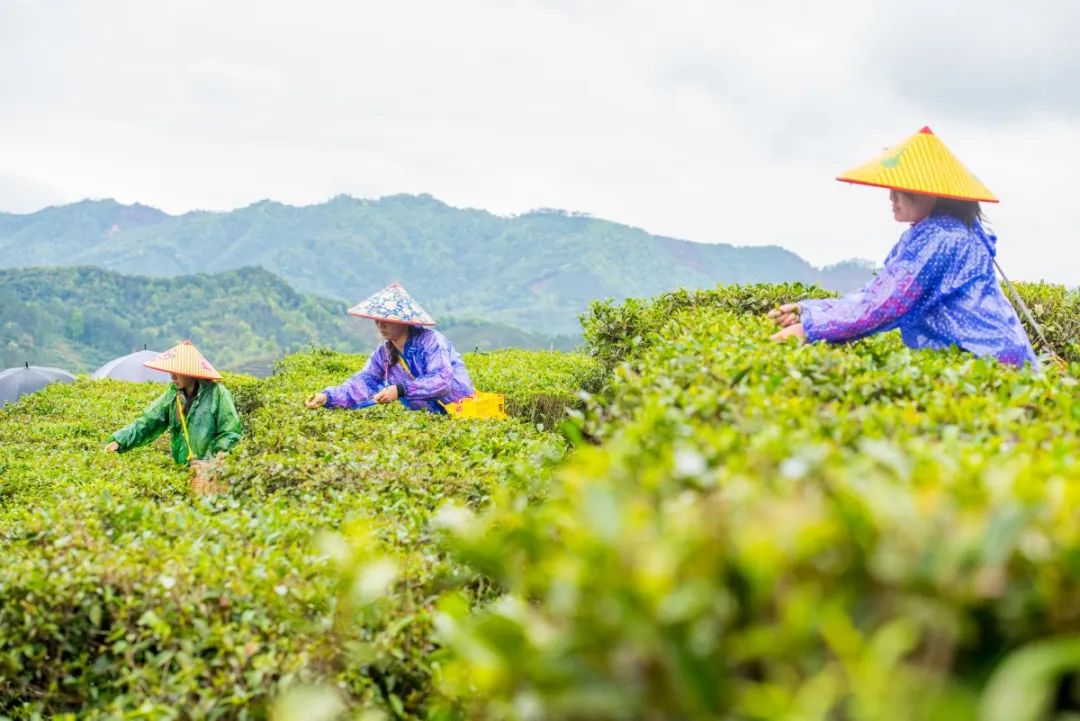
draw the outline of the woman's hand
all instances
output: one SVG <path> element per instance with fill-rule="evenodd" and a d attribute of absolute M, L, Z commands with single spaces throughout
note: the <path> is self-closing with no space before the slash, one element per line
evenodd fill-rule
<path fill-rule="evenodd" d="M 771 341 L 780 342 L 786 341 L 791 338 L 796 338 L 805 341 L 806 335 L 802 322 L 787 326 L 770 337 Z"/>
<path fill-rule="evenodd" d="M 397 385 L 391 385 L 381 390 L 371 398 L 377 403 L 384 404 L 394 402 L 399 398 Z"/>
<path fill-rule="evenodd" d="M 305 406 L 309 409 L 316 409 L 325 406 L 328 400 L 328 396 L 324 393 L 320 392 L 312 396 L 305 402 Z"/>
<path fill-rule="evenodd" d="M 800 323 L 800 306 L 796 303 L 789 303 L 781 305 L 767 314 L 767 317 L 776 321 L 780 326 L 785 328 Z"/>
<path fill-rule="evenodd" d="M 117 441 L 112 441 L 104 448 L 105 452 L 116 453 L 119 449 L 119 445 Z"/>

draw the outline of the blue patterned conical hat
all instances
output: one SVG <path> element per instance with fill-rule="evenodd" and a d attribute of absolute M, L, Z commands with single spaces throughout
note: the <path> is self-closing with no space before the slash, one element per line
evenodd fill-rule
<path fill-rule="evenodd" d="M 383 289 L 348 310 L 349 315 L 360 317 L 418 326 L 435 326 L 435 321 L 408 293 L 400 284 L 395 281 Z"/>

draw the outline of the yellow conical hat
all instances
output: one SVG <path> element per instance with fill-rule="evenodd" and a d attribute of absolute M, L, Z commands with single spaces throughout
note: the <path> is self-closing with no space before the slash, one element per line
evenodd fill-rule
<path fill-rule="evenodd" d="M 169 373 L 210 380 L 220 380 L 222 377 L 193 345 L 187 340 L 152 359 L 143 363 L 145 367 Z"/>
<path fill-rule="evenodd" d="M 965 200 L 993 202 L 999 201 L 985 185 L 961 164 L 929 127 L 924 127 L 920 131 L 899 144 L 888 149 L 875 159 L 841 174 L 836 179 L 847 182 L 889 188 L 913 193 Z"/>

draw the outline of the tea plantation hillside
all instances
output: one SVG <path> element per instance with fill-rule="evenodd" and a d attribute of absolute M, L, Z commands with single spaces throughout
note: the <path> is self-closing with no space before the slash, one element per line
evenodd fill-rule
<path fill-rule="evenodd" d="M 843 347 L 772 345 L 763 313 L 777 304 L 823 292 L 798 285 L 731 287 L 592 306 L 583 323 L 590 356 L 510 351 L 465 357 L 479 388 L 507 393 L 511 421 L 462 421 L 382 407 L 355 413 L 302 409 L 300 398 L 357 370 L 363 358 L 320 351 L 288 357 L 269 380 L 228 376 L 248 434 L 214 472 L 223 493 L 196 497 L 161 443 L 117 458 L 100 452 L 105 434 L 131 417 L 160 389 L 86 380 L 47 389 L 0 412 L 0 714 L 10 718 L 439 719 L 769 719 L 892 721 L 1075 719 L 1080 710 L 1080 374 L 1073 294 L 1047 285 L 1022 289 L 1062 363 L 1021 371 L 957 352 L 912 352 L 888 335 Z"/>
<path fill-rule="evenodd" d="M 431 689 L 431 609 L 440 592 L 454 587 L 480 599 L 490 595 L 489 585 L 448 557 L 431 541 L 430 515 L 446 501 L 480 507 L 503 486 L 527 493 L 545 477 L 544 466 L 566 452 L 565 440 L 541 428 L 556 423 L 578 388 L 596 386 L 598 365 L 587 357 L 543 352 L 508 351 L 465 357 L 479 387 L 506 393 L 512 420 L 458 422 L 389 405 L 360 412 L 306 411 L 303 397 L 361 368 L 363 357 L 317 352 L 289 357 L 269 380 L 227 375 L 247 433 L 219 473 L 230 490 L 214 497 L 193 497 L 186 473 L 172 466 L 164 440 L 121 456 L 101 452 L 106 434 L 129 420 L 162 389 L 158 386 L 81 379 L 70 385 L 54 385 L 0 412 L 0 716 L 31 719 L 69 712 L 71 718 L 263 718 L 279 685 L 302 681 L 338 683 L 352 703 L 410 715 L 422 713 Z"/>

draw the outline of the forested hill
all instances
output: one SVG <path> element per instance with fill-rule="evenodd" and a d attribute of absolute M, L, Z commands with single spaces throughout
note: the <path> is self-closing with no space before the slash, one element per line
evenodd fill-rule
<path fill-rule="evenodd" d="M 719 283 L 799 281 L 818 283 L 830 289 L 847 290 L 869 277 L 868 268 L 853 262 L 820 271 L 792 253 L 776 246 L 738 247 L 726 244 L 704 244 L 651 235 L 637 228 L 561 211 L 539 211 L 506 219 L 481 210 L 453 208 L 429 196 L 396 195 L 373 201 L 340 196 L 320 205 L 297 207 L 266 201 L 229 212 L 194 212 L 174 217 L 144 205 L 125 206 L 110 200 L 85 201 L 24 215 L 0 214 L 0 267 L 92 265 L 125 273 L 166 276 L 259 266 L 279 275 L 300 290 L 354 302 L 395 279 L 400 281 L 436 316 L 483 318 L 537 333 L 578 333 L 577 317 L 593 298 L 647 296 L 678 287 L 711 288 Z"/>
<path fill-rule="evenodd" d="M 369 352 L 378 341 L 371 322 L 347 316 L 345 303 L 296 291 L 277 276 L 258 268 L 166 278 L 130 276 L 94 268 L 36 268 L 0 270 L 0 368 L 23 364 L 56 365 L 71 371 L 90 371 L 110 359 L 147 346 L 161 351 L 184 339 L 191 339 L 218 368 L 231 368 L 250 362 L 266 362 L 313 345 L 351 352 Z M 490 323 L 440 318 L 440 327 L 462 351 L 507 346 L 531 348 L 566 347 L 573 341 L 567 338 L 549 338 Z"/>

